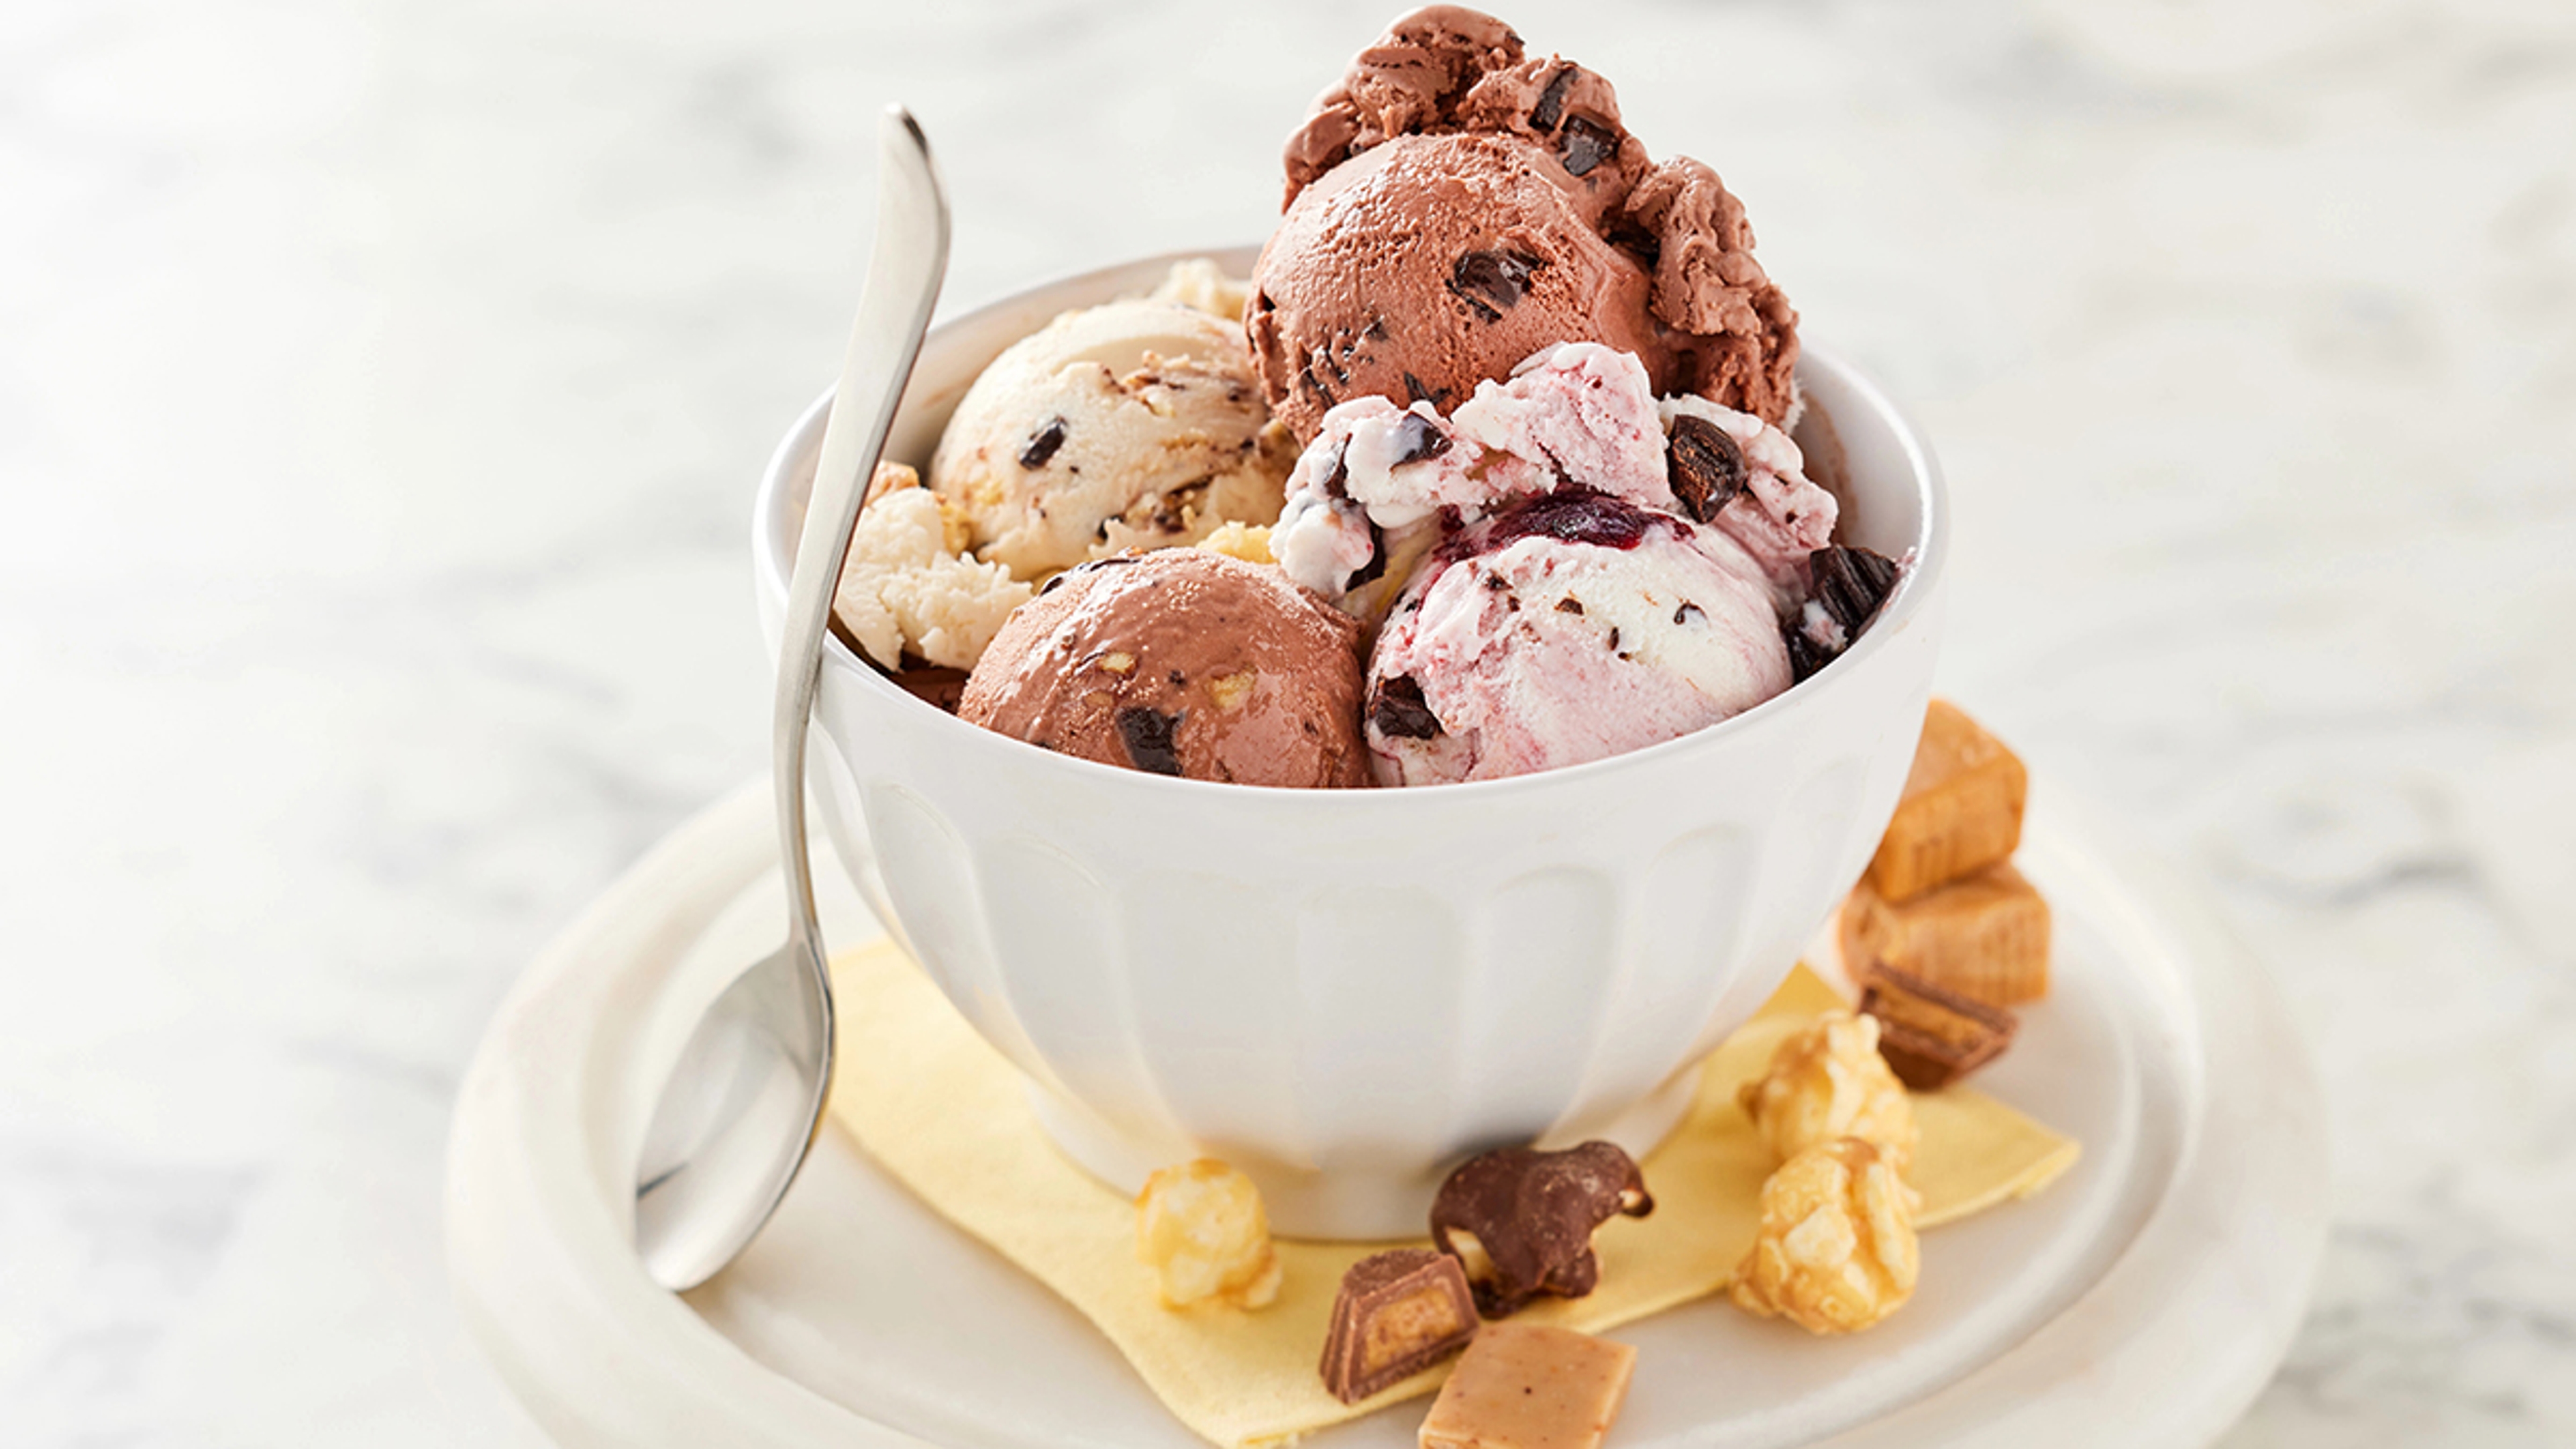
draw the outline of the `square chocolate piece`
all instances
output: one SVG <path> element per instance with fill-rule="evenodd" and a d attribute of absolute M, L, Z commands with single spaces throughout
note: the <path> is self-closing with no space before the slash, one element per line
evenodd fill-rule
<path fill-rule="evenodd" d="M 1633 1371 L 1635 1348 L 1558 1327 L 1505 1322 L 1489 1324 L 1481 1331 L 1447 1381 L 1419 1432 L 1420 1449 L 1598 1449 L 1621 1410 Z"/>
<path fill-rule="evenodd" d="M 1478 1330 L 1479 1319 L 1462 1265 L 1452 1256 L 1427 1249 L 1400 1249 L 1377 1254 L 1359 1261 L 1345 1275 L 1336 1300 L 1320 1370 L 1327 1389 L 1344 1404 L 1360 1401 L 1438 1362 L 1465 1346 Z"/>
<path fill-rule="evenodd" d="M 2017 1019 L 2009 1012 L 1900 971 L 1881 968 L 1872 973 L 1860 1004 L 1860 1013 L 1876 1018 L 1880 1024 L 1879 1051 L 1900 1080 L 1916 1091 L 1938 1090 L 1995 1058 L 2010 1044 L 2017 1030 Z"/>

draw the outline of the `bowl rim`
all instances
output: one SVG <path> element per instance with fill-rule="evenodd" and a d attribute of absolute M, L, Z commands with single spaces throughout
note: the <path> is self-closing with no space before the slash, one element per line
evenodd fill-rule
<path fill-rule="evenodd" d="M 1347 810 L 1377 808 L 1359 803 L 1381 797 L 1501 799 L 1504 795 L 1593 787 L 1621 770 L 1645 769 L 1688 753 L 1712 749 L 1801 707 L 1811 709 L 1885 649 L 1934 595 L 1951 553 L 1947 486 L 1937 457 L 1911 415 L 1871 376 L 1828 347 L 1818 347 L 1801 332 L 1799 369 L 1818 365 L 1889 421 L 1915 484 L 1920 522 L 1896 589 L 1857 642 L 1821 670 L 1755 706 L 1679 737 L 1580 764 L 1506 777 L 1415 786 L 1320 789 L 1200 780 L 1149 773 L 1040 749 L 963 721 L 900 688 L 827 629 L 820 667 L 858 675 L 877 699 L 939 714 L 967 751 L 1004 745 L 1024 769 L 1071 771 L 1070 778 L 1110 789 L 1215 792 L 1220 799 L 1351 801 L 1321 808 Z M 834 393 L 829 386 L 801 411 L 770 453 L 753 500 L 751 538 L 756 586 L 766 606 L 783 608 L 792 560 L 792 531 L 784 528 L 790 479 L 800 458 L 815 446 Z M 1260 248 L 1238 245 L 1177 250 L 1069 272 L 1023 287 L 939 322 L 928 332 L 924 352 L 942 335 L 966 331 L 1024 305 L 1034 295 L 1085 284 L 1101 288 L 1117 278 L 1204 257 L 1228 267 Z"/>

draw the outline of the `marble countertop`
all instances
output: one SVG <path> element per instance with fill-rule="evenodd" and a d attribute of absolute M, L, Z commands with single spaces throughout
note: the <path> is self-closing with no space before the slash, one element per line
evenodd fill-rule
<path fill-rule="evenodd" d="M 1276 141 L 1392 6 L 545 1 L 17 0 L 0 10 L 0 913 L 0 1401 L 18 1445 L 536 1444 L 449 1308 L 438 1241 L 443 1138 L 458 1070 L 522 961 L 649 841 L 764 763 L 766 694 L 742 546 L 750 486 L 773 439 L 835 366 L 867 232 L 872 112 L 902 98 L 936 138 L 960 218 L 951 307 L 1122 255 L 1259 237 L 1276 214 Z M 1935 437 L 1955 487 L 1958 560 L 1944 687 L 2027 752 L 2040 788 L 2084 792 L 2209 891 L 2304 1011 L 2332 1100 L 2339 1221 L 2302 1338 L 2230 1445 L 2545 1444 L 2576 1433 L 2576 661 L 2576 29 L 2566 6 L 2430 3 L 1531 4 L 1510 13 L 1525 36 L 1610 74 L 1648 144 L 1708 158 L 1752 207 L 1766 262 L 1822 337 L 1891 382 Z"/>

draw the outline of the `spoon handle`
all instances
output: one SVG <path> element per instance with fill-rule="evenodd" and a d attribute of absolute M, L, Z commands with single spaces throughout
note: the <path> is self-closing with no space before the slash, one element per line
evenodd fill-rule
<path fill-rule="evenodd" d="M 819 453 L 818 464 L 794 560 L 776 685 L 773 744 L 774 786 L 794 942 L 823 957 L 807 838 L 804 786 L 807 739 L 830 608 L 864 498 L 941 289 L 950 246 L 950 214 L 926 138 L 907 109 L 891 105 L 880 122 L 878 220 L 874 247 Z"/>

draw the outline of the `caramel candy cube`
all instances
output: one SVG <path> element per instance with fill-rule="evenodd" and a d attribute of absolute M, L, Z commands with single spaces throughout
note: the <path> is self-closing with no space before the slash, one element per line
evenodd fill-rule
<path fill-rule="evenodd" d="M 1418 1435 L 1421 1449 L 1598 1449 L 1621 1409 L 1637 1357 L 1634 1348 L 1558 1327 L 1505 1322 L 1489 1324 L 1479 1332 L 1438 1396 Z"/>
<path fill-rule="evenodd" d="M 1865 986 L 1875 970 L 1887 966 L 1989 1005 L 2006 1006 L 2043 997 L 2048 990 L 2051 919 L 2046 901 L 2012 865 L 2004 864 L 1900 904 L 1885 900 L 1864 881 L 1844 903 L 1841 930 L 1845 962 L 1855 981 Z"/>
<path fill-rule="evenodd" d="M 1937 1090 L 1994 1059 L 2012 1043 L 2019 1022 L 2011 1013 L 1891 968 L 1881 967 L 1871 974 L 1859 1011 L 1880 1024 L 1876 1048 L 1898 1079 L 1917 1092 Z"/>
<path fill-rule="evenodd" d="M 1336 1300 L 1320 1371 L 1327 1388 L 1342 1403 L 1356 1403 L 1433 1365 L 1464 1347 L 1478 1331 L 1479 1319 L 1464 1271 L 1457 1258 L 1429 1249 L 1398 1249 L 1366 1257 L 1346 1272 Z"/>
<path fill-rule="evenodd" d="M 2007 859 L 2018 846 L 2027 794 L 2027 769 L 2011 751 L 1952 704 L 1933 699 L 1898 806 L 1863 879 L 1886 901 L 1901 902 Z"/>

